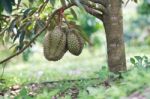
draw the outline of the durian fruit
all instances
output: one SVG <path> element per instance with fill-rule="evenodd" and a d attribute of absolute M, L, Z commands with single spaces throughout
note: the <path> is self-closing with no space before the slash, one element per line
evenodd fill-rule
<path fill-rule="evenodd" d="M 72 52 L 72 54 L 77 56 L 81 54 L 79 53 L 81 53 L 84 46 L 84 40 L 79 33 L 80 31 L 74 28 L 73 28 L 67 32 L 67 49 L 68 49 L 71 54 Z"/>
<path fill-rule="evenodd" d="M 60 27 L 58 26 L 56 26 L 53 31 L 50 31 L 48 30 L 45 36 L 43 44 L 44 54 L 45 58 L 50 61 L 56 61 L 61 59 L 67 50 L 66 47 L 66 34 L 63 32 L 62 31 Z"/>

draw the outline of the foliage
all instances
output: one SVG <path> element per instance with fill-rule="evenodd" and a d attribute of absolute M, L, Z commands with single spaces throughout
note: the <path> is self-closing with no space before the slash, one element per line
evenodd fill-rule
<path fill-rule="evenodd" d="M 3 43 L 4 44 L 8 43 L 13 45 L 9 48 L 13 51 L 13 55 L 14 53 L 16 54 L 20 52 L 23 52 L 26 48 L 31 47 L 32 47 L 31 43 L 35 45 L 35 39 L 40 35 L 45 32 L 46 29 L 50 29 L 52 30 L 56 25 L 61 24 L 63 24 L 59 26 L 65 25 L 64 24 L 68 26 L 68 29 L 70 26 L 68 25 L 72 25 L 78 29 L 82 33 L 80 34 L 89 44 L 90 42 L 88 35 L 92 35 L 90 34 L 98 29 L 99 24 L 97 23 L 95 24 L 96 21 L 91 21 L 96 19 L 95 18 L 83 13 L 82 17 L 87 17 L 88 21 L 92 22 L 91 26 L 90 24 L 86 25 L 86 20 L 82 21 L 83 20 L 77 20 L 81 15 L 79 14 L 80 16 L 78 16 L 76 10 L 75 12 L 75 8 L 71 8 L 70 10 L 63 12 L 63 7 L 60 10 L 59 7 L 64 6 L 71 2 L 70 1 L 66 1 L 64 0 L 60 2 L 59 1 L 49 0 L 41 1 L 43 0 L 37 0 L 36 2 L 32 0 L 20 0 L 16 1 L 12 0 L 11 2 L 6 0 L 2 0 L 1 2 L 0 0 L 1 8 L 0 13 L 1 13 L 0 17 L 3 19 L 0 22 L 1 27 L 0 28 L 1 39 Z M 28 60 L 26 59 L 29 54 L 25 54 L 26 52 L 23 55 L 23 59 Z M 50 15 L 52 15 L 56 10 L 56 13 L 52 19 L 49 19 Z M 44 27 L 48 27 L 45 29 L 40 33 L 39 33 Z M 43 38 L 43 35 L 40 37 Z M 77 12 L 80 13 L 81 13 L 82 12 Z"/>
<path fill-rule="evenodd" d="M 138 8 L 138 12 L 142 15 L 150 15 L 150 10 L 147 9 L 150 9 L 150 1 L 148 0 L 143 0 L 141 4 L 140 4 Z"/>
<path fill-rule="evenodd" d="M 4 90 L 2 91 L 4 91 L 11 87 L 12 85 L 12 84 L 16 83 L 14 84 L 17 84 L 21 82 L 21 80 L 16 77 L 9 76 L 5 76 L 1 78 L 0 79 L 0 91 Z M 23 79 L 22 82 L 23 84 Z"/>
<path fill-rule="evenodd" d="M 81 28 L 90 36 L 91 36 L 91 34 L 97 31 L 97 30 L 102 28 L 101 23 L 100 25 L 100 21 L 96 20 L 96 18 L 82 11 L 77 12 L 79 13 L 83 13 L 84 14 L 79 14 L 79 20 Z"/>
<path fill-rule="evenodd" d="M 106 66 L 102 66 L 101 70 L 98 72 L 99 78 L 104 81 L 104 80 L 108 79 L 109 75 L 109 72 L 107 67 Z"/>
<path fill-rule="evenodd" d="M 139 13 L 138 19 L 137 19 L 133 21 L 135 27 L 135 25 L 137 25 L 141 27 L 142 27 L 142 30 L 144 26 L 145 28 L 145 26 L 150 24 L 150 22 L 149 18 L 148 18 L 150 14 L 150 10 L 147 9 L 150 9 L 150 1 L 148 0 L 143 0 L 141 4 L 139 4 L 137 9 L 138 15 Z"/>
<path fill-rule="evenodd" d="M 4 8 L 8 13 L 11 13 L 12 11 L 12 6 L 15 5 L 15 1 L 14 0 L 8 1 L 10 0 L 1 0 L 0 3 L 0 15 L 2 12 Z"/>
<path fill-rule="evenodd" d="M 31 49 L 27 49 L 27 50 L 23 52 L 22 56 L 24 61 L 28 61 L 30 56 L 31 56 L 32 52 L 31 53 Z"/>
<path fill-rule="evenodd" d="M 126 42 L 127 40 L 129 45 L 130 43 L 133 47 L 133 45 L 136 46 L 136 45 L 138 46 L 149 45 L 149 29 L 150 21 L 149 14 L 150 16 L 149 10 L 148 10 L 150 6 L 149 7 L 150 3 L 149 5 L 149 0 L 143 0 L 140 2 L 138 2 L 137 7 L 137 12 L 133 11 L 135 12 L 133 12 L 134 14 L 130 16 L 130 19 L 128 15 L 127 17 L 127 19 L 128 23 L 124 23 L 129 25 L 130 26 L 125 26 L 126 31 L 125 36 Z"/>
<path fill-rule="evenodd" d="M 14 97 L 14 99 L 32 99 L 32 97 L 28 95 L 28 92 L 26 88 L 22 88 L 17 96 Z"/>
<path fill-rule="evenodd" d="M 134 58 L 130 58 L 131 63 L 137 68 L 139 68 L 139 70 L 142 69 L 146 69 L 150 68 L 150 60 L 149 62 L 148 57 L 144 56 L 143 57 L 139 56 L 135 56 Z"/>

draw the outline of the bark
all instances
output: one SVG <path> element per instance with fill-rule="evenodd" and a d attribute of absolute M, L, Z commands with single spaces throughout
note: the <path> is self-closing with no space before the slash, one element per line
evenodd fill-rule
<path fill-rule="evenodd" d="M 121 0 L 106 0 L 106 4 L 107 14 L 104 14 L 103 17 L 103 22 L 106 34 L 107 46 L 108 62 L 109 70 L 112 72 L 116 72 L 114 73 L 118 72 L 127 70 L 126 69 L 126 65 L 125 52 L 125 47 L 123 37 L 123 25 L 122 8 L 122 4 Z"/>

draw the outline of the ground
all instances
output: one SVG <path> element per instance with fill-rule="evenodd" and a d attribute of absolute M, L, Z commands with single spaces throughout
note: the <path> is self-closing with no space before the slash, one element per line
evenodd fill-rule
<path fill-rule="evenodd" d="M 60 99 L 56 97 L 56 96 L 57 96 L 61 97 L 61 99 L 71 99 L 68 97 L 74 97 L 73 99 L 77 99 L 75 97 L 81 97 L 78 99 L 95 99 L 95 97 L 99 97 L 99 99 L 104 99 L 110 97 L 109 99 L 120 99 L 120 97 L 130 99 L 134 99 L 129 97 L 146 97 L 142 94 L 147 92 L 149 95 L 149 84 L 147 84 L 149 80 L 147 79 L 150 77 L 147 72 L 143 71 L 142 70 L 139 74 L 139 69 L 132 70 L 132 72 L 128 72 L 123 75 L 123 79 L 119 80 L 108 79 L 107 77 L 103 79 L 99 77 L 104 75 L 105 77 L 105 72 L 100 73 L 103 66 L 107 66 L 106 50 L 105 46 L 98 48 L 100 47 L 94 48 L 95 49 L 85 47 L 81 55 L 77 57 L 72 55 L 68 52 L 65 55 L 60 61 L 54 62 L 50 62 L 45 59 L 42 52 L 42 47 L 36 46 L 33 49 L 34 53 L 29 57 L 29 61 L 27 62 L 22 61 L 21 56 L 17 56 L 17 57 L 13 59 L 6 65 L 4 75 L 3 73 L 3 78 L 6 78 L 5 82 L 5 87 L 11 87 L 11 89 L 7 90 L 7 93 L 22 88 L 24 88 L 20 86 L 27 86 L 27 88 L 29 88 L 33 95 L 36 95 L 36 99 L 45 99 L 49 97 L 55 96 L 53 99 Z M 129 69 L 133 66 L 130 61 L 130 58 L 136 56 L 145 56 L 149 57 L 150 53 L 150 51 L 149 53 L 150 47 L 146 46 L 134 47 L 129 46 L 131 47 L 126 47 L 127 65 Z M 149 99 L 147 98 L 136 98 L 139 99 Z M 0 85 L 4 87 L 4 83 L 0 83 L 2 84 Z M 90 79 L 92 78 L 97 78 L 95 79 Z M 16 87 L 16 89 L 14 88 L 12 87 Z M 24 89 L 22 89 L 23 91 L 24 93 Z M 96 79 L 99 78 L 101 79 Z M 40 98 L 43 97 L 45 98 Z"/>

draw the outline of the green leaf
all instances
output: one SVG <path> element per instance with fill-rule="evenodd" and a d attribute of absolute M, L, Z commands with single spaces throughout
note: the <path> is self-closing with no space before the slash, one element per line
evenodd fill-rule
<path fill-rule="evenodd" d="M 45 25 L 45 23 L 41 20 L 37 20 L 36 22 L 39 28 L 42 29 Z"/>
<path fill-rule="evenodd" d="M 55 0 L 50 0 L 50 2 L 52 5 L 53 7 L 55 4 Z"/>
<path fill-rule="evenodd" d="M 10 1 L 12 5 L 15 5 L 15 0 L 10 0 L 12 1 L 8 0 Z"/>
<path fill-rule="evenodd" d="M 77 20 L 77 15 L 75 11 L 73 11 L 75 10 L 71 8 L 71 10 L 70 8 L 71 13 L 76 20 Z"/>
<path fill-rule="evenodd" d="M 50 96 L 54 96 L 61 91 L 59 90 L 61 89 L 55 89 L 49 93 Z"/>
<path fill-rule="evenodd" d="M 130 58 L 130 62 L 133 64 L 135 64 L 135 59 L 134 58 Z"/>
<path fill-rule="evenodd" d="M 101 70 L 98 72 L 99 76 L 100 79 L 103 80 L 107 79 L 107 78 L 109 74 L 109 72 L 107 68 L 108 67 L 102 66 Z"/>
<path fill-rule="evenodd" d="M 32 8 L 30 8 L 26 9 L 23 13 L 23 17 L 22 15 L 23 19 L 25 19 L 27 17 L 31 9 Z"/>
<path fill-rule="evenodd" d="M 136 60 L 138 61 L 142 61 L 144 59 L 140 56 L 135 56 Z"/>
<path fill-rule="evenodd" d="M 31 3 L 33 3 L 35 1 L 33 0 L 27 0 Z"/>
<path fill-rule="evenodd" d="M 3 11 L 3 7 L 1 3 L 1 0 L 0 2 L 0 15 Z"/>
<path fill-rule="evenodd" d="M 63 7 L 64 6 L 66 5 L 66 1 L 64 0 L 60 0 Z"/>
<path fill-rule="evenodd" d="M 12 11 L 12 3 L 11 2 L 13 1 L 7 0 L 1 0 L 1 4 L 2 4 L 4 9 L 5 9 L 7 13 L 11 13 Z"/>
<path fill-rule="evenodd" d="M 27 95 L 22 98 L 24 99 L 34 99 L 30 96 Z"/>
<path fill-rule="evenodd" d="M 147 56 L 143 56 L 143 59 L 148 60 L 148 57 Z"/>
<path fill-rule="evenodd" d="M 18 99 L 22 98 L 18 95 L 19 96 L 15 96 L 14 99 Z"/>
<path fill-rule="evenodd" d="M 19 43 L 22 44 L 25 36 L 25 32 L 23 31 L 20 36 Z"/>
<path fill-rule="evenodd" d="M 89 43 L 87 44 L 93 45 L 91 42 L 89 37 L 86 32 L 85 32 L 80 28 L 81 27 L 76 25 L 76 29 L 77 29 L 81 32 L 79 32 L 83 39 L 87 42 Z"/>
<path fill-rule="evenodd" d="M 20 32 L 18 30 L 17 33 L 14 38 L 13 41 L 14 43 L 19 36 L 20 36 Z"/>
<path fill-rule="evenodd" d="M 135 3 L 138 3 L 138 0 L 134 0 Z"/>
<path fill-rule="evenodd" d="M 27 94 L 27 89 L 23 88 L 20 92 L 21 97 L 22 96 L 26 96 Z"/>

